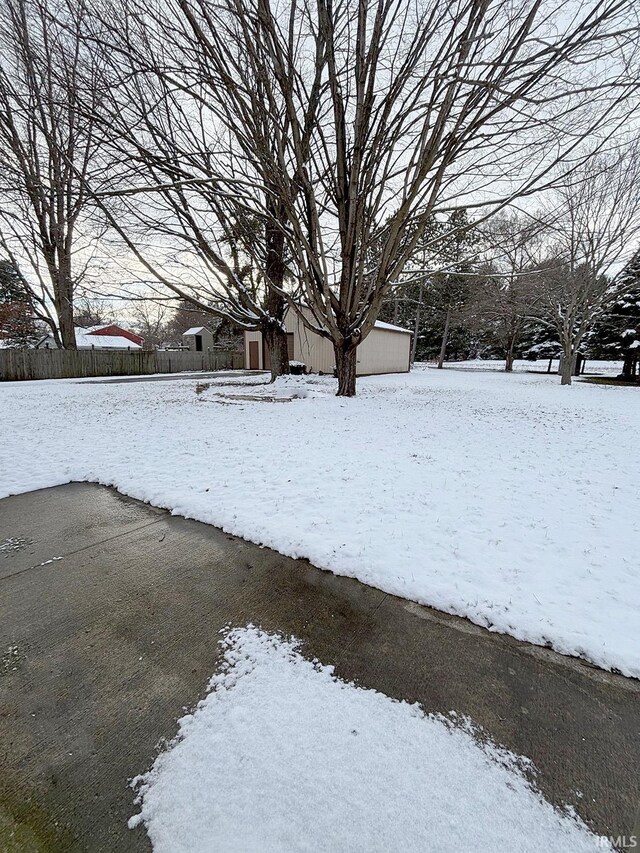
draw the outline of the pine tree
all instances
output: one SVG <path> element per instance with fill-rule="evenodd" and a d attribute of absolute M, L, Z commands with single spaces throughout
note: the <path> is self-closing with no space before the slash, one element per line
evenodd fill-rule
<path fill-rule="evenodd" d="M 436 317 L 440 320 L 440 346 L 437 367 L 442 368 L 447 355 L 456 357 L 464 349 L 469 337 L 460 321 L 462 312 L 470 297 L 472 291 L 471 276 L 476 271 L 472 259 L 474 245 L 478 242 L 478 236 L 465 208 L 461 208 L 451 213 L 446 228 L 446 233 L 439 248 L 440 262 L 444 268 L 443 272 L 436 274 L 432 280 L 431 301 Z"/>
<path fill-rule="evenodd" d="M 33 306 L 20 271 L 10 260 L 0 260 L 0 343 L 5 347 L 17 348 L 33 346 L 37 341 L 39 335 L 33 312 Z"/>
<path fill-rule="evenodd" d="M 629 379 L 636 377 L 638 373 L 638 364 L 640 357 L 640 250 L 639 248 L 621 274 L 618 287 L 619 294 L 612 306 L 598 323 L 589 341 L 589 351 L 595 357 L 624 360 L 622 377 Z"/>

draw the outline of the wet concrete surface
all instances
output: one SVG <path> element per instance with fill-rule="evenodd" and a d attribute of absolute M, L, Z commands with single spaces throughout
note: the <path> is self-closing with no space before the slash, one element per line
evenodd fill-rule
<path fill-rule="evenodd" d="M 163 740 L 175 736 L 177 719 L 201 697 L 220 660 L 217 643 L 222 628 L 252 623 L 301 638 L 304 653 L 336 666 L 337 675 L 396 698 L 420 703 L 428 711 L 469 715 L 493 740 L 535 761 L 539 788 L 554 804 L 570 803 L 598 834 L 621 836 L 632 833 L 639 799 L 640 735 L 640 683 L 473 626 L 465 620 L 450 617 L 240 540 L 207 525 L 175 517 L 96 485 L 73 484 L 0 500 L 0 851 L 146 851 L 151 849 L 143 827 L 130 831 L 126 821 L 136 811 L 128 780 L 150 767 Z"/>

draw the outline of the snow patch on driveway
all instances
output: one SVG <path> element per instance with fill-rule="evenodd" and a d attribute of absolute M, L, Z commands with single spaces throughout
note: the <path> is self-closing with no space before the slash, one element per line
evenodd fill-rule
<path fill-rule="evenodd" d="M 469 723 L 424 714 L 418 706 L 395 701 L 373 690 L 365 690 L 335 678 L 332 668 L 302 658 L 296 643 L 251 627 L 232 631 L 226 640 L 225 667 L 210 683 L 211 691 L 192 714 L 180 720 L 179 736 L 170 749 L 159 756 L 150 772 L 139 779 L 141 812 L 129 821 L 132 828 L 143 820 L 156 853 L 209 853 L 214 850 L 266 853 L 365 851 L 475 851 L 479 853 L 512 850 L 522 853 L 584 853 L 609 849 L 572 812 L 555 810 L 527 780 L 528 762 L 490 743 L 479 744 Z"/>

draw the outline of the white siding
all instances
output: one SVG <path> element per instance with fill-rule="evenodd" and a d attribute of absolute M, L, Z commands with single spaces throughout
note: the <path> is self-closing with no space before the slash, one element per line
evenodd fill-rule
<path fill-rule="evenodd" d="M 357 375 L 405 372 L 409 370 L 411 335 L 406 333 L 377 328 L 374 328 L 358 348 Z"/>
<path fill-rule="evenodd" d="M 202 340 L 202 351 L 205 352 L 213 347 L 213 335 L 210 330 L 203 328 L 201 332 L 189 335 L 185 333 L 182 336 L 183 344 L 187 346 L 191 352 L 196 352 L 196 338 L 199 334 Z"/>
<path fill-rule="evenodd" d="M 335 359 L 331 342 L 327 339 L 310 331 L 304 324 L 296 312 L 290 309 L 286 314 L 285 321 L 287 331 L 294 333 L 294 360 L 303 362 L 309 371 L 315 373 L 332 373 L 335 365 Z"/>
<path fill-rule="evenodd" d="M 357 375 L 405 372 L 409 370 L 411 335 L 405 332 L 378 328 L 374 328 L 358 348 Z M 314 333 L 307 329 L 297 313 L 290 309 L 285 316 L 285 323 L 288 333 L 294 333 L 294 352 L 293 359 L 304 363 L 309 372 L 316 373 L 332 374 L 335 366 L 335 358 L 332 344 L 330 340 Z M 261 332 L 245 332 L 245 367 L 249 368 L 249 341 L 258 341 L 259 365 L 263 370 L 263 357 L 262 336 Z"/>

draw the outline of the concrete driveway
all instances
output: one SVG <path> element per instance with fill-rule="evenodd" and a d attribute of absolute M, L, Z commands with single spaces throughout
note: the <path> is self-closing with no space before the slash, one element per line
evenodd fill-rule
<path fill-rule="evenodd" d="M 300 637 L 307 653 L 336 666 L 338 675 L 396 698 L 420 702 L 426 710 L 467 714 L 498 742 L 531 758 L 539 769 L 538 785 L 552 803 L 572 803 L 598 834 L 627 836 L 632 832 L 638 803 L 638 769 L 640 765 L 640 684 L 435 612 L 242 541 L 204 524 L 177 518 L 93 484 L 74 484 L 0 500 L 0 851 L 149 851 L 145 829 L 127 830 L 127 820 L 135 810 L 128 780 L 150 766 L 162 742 L 176 734 L 176 720 L 200 698 L 218 662 L 217 640 L 224 626 L 252 623 Z"/>

